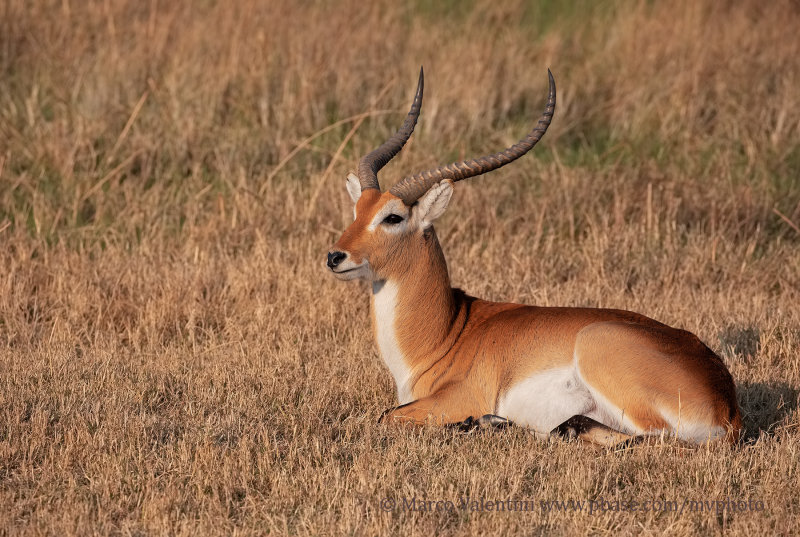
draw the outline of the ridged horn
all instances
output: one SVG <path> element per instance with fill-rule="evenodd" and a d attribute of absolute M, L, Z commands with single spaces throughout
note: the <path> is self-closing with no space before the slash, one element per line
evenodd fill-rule
<path fill-rule="evenodd" d="M 544 111 L 535 128 L 519 141 L 503 151 L 475 159 L 465 160 L 418 173 L 404 178 L 391 188 L 389 192 L 402 199 L 409 207 L 433 186 L 443 180 L 449 179 L 453 181 L 457 181 L 487 173 L 503 166 L 519 158 L 532 149 L 545 133 L 552 120 L 556 102 L 556 89 L 553 76 L 548 68 L 549 86 L 549 91 L 547 103 Z"/>
<path fill-rule="evenodd" d="M 377 174 L 404 146 L 415 128 L 420 112 L 423 98 L 424 76 L 421 66 L 415 97 L 410 110 L 401 128 L 385 142 L 360 160 L 357 173 L 362 190 L 371 188 L 380 189 Z"/>

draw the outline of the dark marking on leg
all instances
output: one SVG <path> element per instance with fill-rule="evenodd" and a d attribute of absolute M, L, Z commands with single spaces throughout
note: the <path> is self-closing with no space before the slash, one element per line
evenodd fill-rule
<path fill-rule="evenodd" d="M 460 432 L 470 432 L 476 429 L 492 429 L 496 430 L 508 428 L 514 424 L 507 419 L 493 414 L 486 414 L 477 419 L 472 416 L 461 422 L 453 423 L 446 425 L 449 427 L 457 428 Z"/>
<path fill-rule="evenodd" d="M 478 419 L 479 426 L 483 428 L 504 429 L 513 426 L 513 423 L 509 420 L 500 416 L 495 415 L 491 414 L 487 414 Z"/>
<path fill-rule="evenodd" d="M 557 435 L 567 440 L 579 439 L 589 443 L 612 447 L 620 447 L 627 448 L 641 441 L 642 437 L 636 437 L 622 433 L 592 419 L 584 416 L 578 415 L 569 419 L 554 429 L 551 434 Z"/>
<path fill-rule="evenodd" d="M 400 409 L 409 405 L 413 403 L 413 400 L 412 402 L 401 405 L 384 410 L 381 414 L 377 421 L 377 423 L 381 423 L 383 422 L 386 415 L 396 410 Z"/>

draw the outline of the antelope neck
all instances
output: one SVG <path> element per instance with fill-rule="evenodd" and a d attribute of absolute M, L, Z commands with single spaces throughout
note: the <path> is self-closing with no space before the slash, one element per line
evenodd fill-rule
<path fill-rule="evenodd" d="M 376 341 L 383 359 L 396 381 L 400 403 L 404 404 L 425 394 L 414 393 L 414 385 L 419 376 L 445 355 L 455 340 L 454 335 L 462 328 L 457 325 L 459 320 L 463 323 L 450 281 L 444 255 L 431 229 L 432 236 L 426 239 L 425 246 L 401 274 L 382 280 L 375 280 L 372 285 L 372 317 Z"/>

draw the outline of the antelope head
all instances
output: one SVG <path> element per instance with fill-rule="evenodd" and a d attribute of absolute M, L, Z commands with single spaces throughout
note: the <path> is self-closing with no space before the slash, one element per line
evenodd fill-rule
<path fill-rule="evenodd" d="M 455 182 L 489 172 L 510 163 L 525 154 L 541 139 L 551 122 L 555 107 L 556 93 L 553 77 L 548 68 L 549 94 L 545 109 L 535 128 L 517 143 L 502 151 L 482 157 L 453 163 L 405 177 L 385 193 L 380 190 L 377 174 L 402 148 L 414 130 L 422 105 L 424 78 L 421 68 L 416 94 L 412 106 L 401 128 L 385 142 L 360 160 L 357 174 L 349 173 L 345 186 L 354 204 L 354 220 L 327 254 L 327 265 L 337 278 L 344 280 L 363 279 L 374 281 L 385 279 L 394 274 L 401 274 L 416 257 L 415 253 L 421 246 L 435 238 L 431 224 L 445 211 L 450 200 Z"/>

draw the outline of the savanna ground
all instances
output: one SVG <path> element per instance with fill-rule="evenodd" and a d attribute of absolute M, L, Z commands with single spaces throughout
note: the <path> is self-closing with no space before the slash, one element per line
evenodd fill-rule
<path fill-rule="evenodd" d="M 424 535 L 477 534 L 789 534 L 800 524 L 800 410 L 800 94 L 800 5 L 796 2 L 380 2 L 4 1 L 0 6 L 0 533 L 19 535 L 376 534 Z M 410 144 L 381 174 L 385 186 L 411 171 L 507 146 L 530 128 L 544 106 L 548 65 L 556 77 L 559 99 L 554 123 L 533 154 L 498 172 L 459 184 L 449 210 L 437 226 L 455 284 L 482 298 L 539 304 L 628 308 L 696 333 L 724 358 L 735 379 L 746 428 L 744 445 L 689 448 L 666 439 L 623 450 L 596 449 L 574 442 L 538 442 L 521 430 L 466 435 L 438 429 L 394 430 L 375 424 L 381 411 L 395 404 L 395 388 L 371 341 L 366 285 L 337 283 L 323 268 L 325 253 L 352 216 L 343 178 L 362 155 L 395 130 L 408 110 L 420 64 L 428 74 L 422 117 Z M 543 509 L 540 501 L 639 501 L 638 512 Z M 457 502 L 464 499 L 531 501 L 528 512 L 461 510 Z M 412 513 L 401 504 L 413 499 L 456 502 L 454 510 Z M 746 511 L 719 503 L 687 509 L 685 501 L 734 502 L 751 501 Z M 662 510 L 643 510 L 647 501 L 661 502 Z"/>

